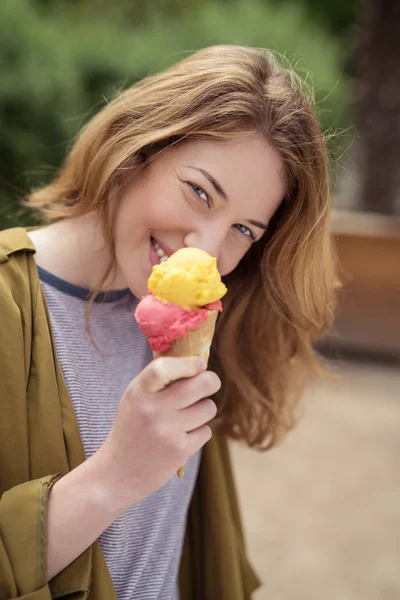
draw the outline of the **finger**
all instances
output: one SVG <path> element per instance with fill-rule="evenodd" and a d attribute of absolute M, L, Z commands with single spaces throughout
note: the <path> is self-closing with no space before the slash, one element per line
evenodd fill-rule
<path fill-rule="evenodd" d="M 193 377 L 203 371 L 206 367 L 204 361 L 198 357 L 184 357 L 180 358 L 172 357 L 161 357 L 154 360 L 148 365 L 145 368 L 134 381 L 135 391 L 139 394 L 150 394 L 158 392 L 162 390 L 175 381 L 180 379 Z"/>
<path fill-rule="evenodd" d="M 190 406 L 203 399 L 216 393 L 221 388 L 221 382 L 218 376 L 213 371 L 207 371 L 185 380 L 174 383 L 162 393 L 162 400 L 165 406 L 169 406 L 172 410 L 179 410 Z"/>
<path fill-rule="evenodd" d="M 187 445 L 188 456 L 192 456 L 203 446 L 210 440 L 212 436 L 212 432 L 211 428 L 207 425 L 203 425 L 187 434 L 188 446 Z"/>
<path fill-rule="evenodd" d="M 197 429 L 212 420 L 217 415 L 217 407 L 215 403 L 212 399 L 209 398 L 201 400 L 195 404 L 178 412 L 178 414 L 184 428 L 187 433 Z"/>

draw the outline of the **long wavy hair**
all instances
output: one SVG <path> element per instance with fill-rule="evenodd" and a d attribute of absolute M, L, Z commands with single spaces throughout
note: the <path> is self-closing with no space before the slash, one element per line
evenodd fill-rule
<path fill-rule="evenodd" d="M 262 239 L 252 246 L 235 270 L 224 279 L 229 292 L 224 299 L 224 310 L 218 321 L 209 366 L 220 375 L 223 385 L 216 398 L 219 409 L 215 424 L 217 432 L 260 449 L 270 449 L 296 422 L 294 407 L 308 375 L 322 370 L 313 346 L 313 339 L 321 335 L 332 322 L 334 313 L 336 277 L 334 256 L 329 229 L 329 172 L 325 138 L 319 127 L 312 101 L 293 72 L 283 67 L 269 51 L 239 46 L 214 46 L 199 51 L 163 72 L 147 77 L 121 93 L 88 122 L 78 135 L 64 163 L 51 183 L 27 196 L 27 201 L 49 222 L 96 211 L 101 220 L 111 259 L 98 290 L 115 267 L 114 242 L 109 208 L 111 196 L 116 202 L 125 188 L 139 171 L 172 145 L 188 139 L 228 140 L 256 132 L 261 134 L 279 154 L 285 166 L 288 185 L 287 193 Z"/>

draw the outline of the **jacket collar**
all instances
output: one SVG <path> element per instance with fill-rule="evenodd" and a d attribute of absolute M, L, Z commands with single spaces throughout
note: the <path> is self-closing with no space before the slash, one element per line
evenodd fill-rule
<path fill-rule="evenodd" d="M 35 247 L 27 234 L 25 229 L 21 227 L 17 227 L 1 231 L 0 252 L 0 263 L 8 262 L 10 255 L 21 250 L 32 252 L 36 252 Z"/>

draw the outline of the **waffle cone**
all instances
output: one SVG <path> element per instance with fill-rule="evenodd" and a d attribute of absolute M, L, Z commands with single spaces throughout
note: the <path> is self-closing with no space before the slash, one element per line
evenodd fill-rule
<path fill-rule="evenodd" d="M 163 356 L 175 357 L 192 356 L 198 356 L 204 359 L 207 364 L 208 362 L 211 345 L 215 329 L 215 326 L 218 314 L 218 310 L 209 310 L 207 320 L 202 322 L 196 330 L 188 330 L 185 337 L 176 339 L 172 344 L 171 348 L 166 351 L 161 353 L 153 352 L 154 359 Z"/>
<path fill-rule="evenodd" d="M 188 330 L 185 337 L 174 340 L 170 349 L 162 353 L 153 352 L 153 357 L 156 358 L 163 356 L 175 357 L 192 356 L 198 356 L 204 359 L 207 365 L 209 359 L 210 349 L 215 329 L 215 326 L 218 315 L 218 310 L 209 310 L 207 320 L 202 322 L 196 330 Z M 185 470 L 185 466 L 181 466 L 177 472 L 178 477 L 182 477 Z"/>

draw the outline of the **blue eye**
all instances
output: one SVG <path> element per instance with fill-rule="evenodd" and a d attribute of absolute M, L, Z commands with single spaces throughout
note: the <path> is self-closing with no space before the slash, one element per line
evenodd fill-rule
<path fill-rule="evenodd" d="M 191 187 L 197 196 L 204 202 L 205 202 L 209 207 L 211 203 L 211 199 L 207 193 L 199 186 L 195 184 L 188 182 Z M 204 194 L 205 198 L 202 197 L 202 194 Z M 199 194 L 197 190 L 201 191 L 200 192 Z"/>
<path fill-rule="evenodd" d="M 253 241 L 255 238 L 255 236 L 251 230 L 247 227 L 243 225 L 239 224 L 235 224 L 235 226 L 238 230 L 240 232 L 247 237 L 250 237 Z"/>
<path fill-rule="evenodd" d="M 212 201 L 210 196 L 199 186 L 195 184 L 190 182 L 186 182 L 191 188 L 198 198 L 210 208 L 211 208 L 211 203 Z M 234 227 L 241 233 L 246 237 L 250 238 L 253 242 L 256 238 L 256 237 L 252 231 L 247 227 L 241 224 L 235 224 Z M 204 198 L 202 197 L 204 194 Z"/>

